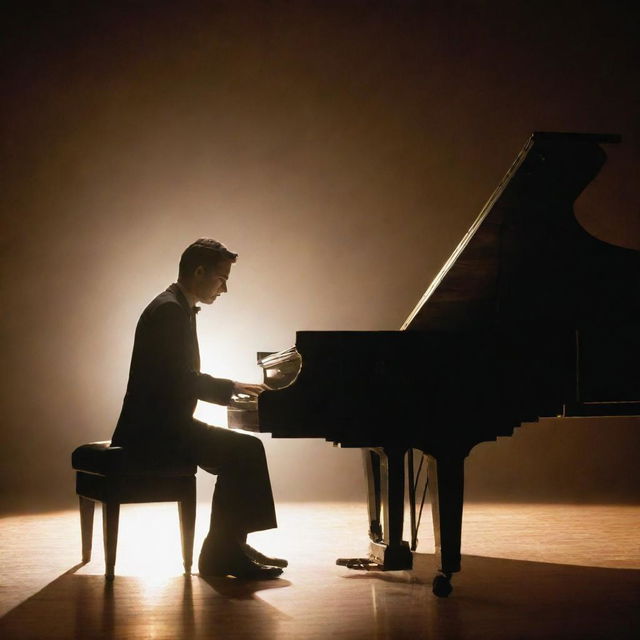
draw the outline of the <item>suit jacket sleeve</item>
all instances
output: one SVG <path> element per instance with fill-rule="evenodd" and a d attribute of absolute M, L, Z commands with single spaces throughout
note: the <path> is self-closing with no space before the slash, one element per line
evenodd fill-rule
<path fill-rule="evenodd" d="M 222 405 L 228 405 L 232 396 L 234 384 L 232 380 L 218 378 L 202 373 L 198 369 L 198 361 L 197 346 L 191 326 L 189 316 L 182 307 L 176 304 L 167 303 L 159 306 L 154 312 L 152 321 L 156 371 L 159 385 L 158 391 L 183 401 L 199 399 L 205 401 Z"/>

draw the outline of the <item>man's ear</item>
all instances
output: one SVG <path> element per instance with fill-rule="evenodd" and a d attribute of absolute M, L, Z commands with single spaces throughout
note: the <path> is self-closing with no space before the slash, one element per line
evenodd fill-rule
<path fill-rule="evenodd" d="M 206 272 L 205 268 L 201 265 L 197 266 L 194 272 L 194 277 L 200 279 Z"/>

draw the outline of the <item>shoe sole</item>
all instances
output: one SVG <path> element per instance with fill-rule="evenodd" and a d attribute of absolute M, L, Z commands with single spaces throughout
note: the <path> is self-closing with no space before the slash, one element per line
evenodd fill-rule
<path fill-rule="evenodd" d="M 278 578 L 282 574 L 282 570 L 278 568 L 272 567 L 261 570 L 246 572 L 239 571 L 235 572 L 232 570 L 227 571 L 223 570 L 215 571 L 200 571 L 199 575 L 203 577 L 233 577 L 237 579 L 252 580 L 266 580 Z"/>

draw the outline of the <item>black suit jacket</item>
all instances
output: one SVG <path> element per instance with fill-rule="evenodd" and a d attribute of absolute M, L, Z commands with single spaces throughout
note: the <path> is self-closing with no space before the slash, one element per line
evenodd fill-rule
<path fill-rule="evenodd" d="M 233 380 L 215 378 L 200 372 L 200 361 L 195 322 L 195 312 L 189 305 L 178 285 L 173 283 L 167 290 L 157 296 L 143 312 L 137 325 L 127 389 L 121 413 L 112 440 L 112 445 L 123 446 L 140 455 L 176 454 L 187 453 L 191 448 L 194 423 L 193 415 L 198 399 L 222 405 L 229 404 L 233 389 Z"/>

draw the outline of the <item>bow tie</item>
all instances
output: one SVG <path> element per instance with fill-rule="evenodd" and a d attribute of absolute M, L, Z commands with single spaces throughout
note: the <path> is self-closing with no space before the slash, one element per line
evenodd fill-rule
<path fill-rule="evenodd" d="M 197 306 L 193 306 L 191 309 L 193 314 L 195 315 L 196 314 L 201 310 L 201 308 Z"/>

